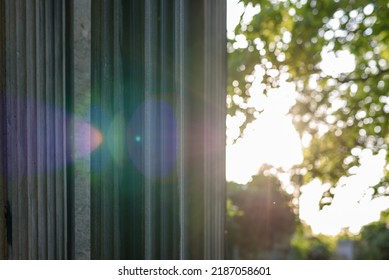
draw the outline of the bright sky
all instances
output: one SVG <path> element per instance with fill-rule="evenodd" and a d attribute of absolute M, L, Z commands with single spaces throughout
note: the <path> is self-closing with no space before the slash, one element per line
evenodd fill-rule
<path fill-rule="evenodd" d="M 301 144 L 297 133 L 292 123 L 291 116 L 287 115 L 288 110 L 295 102 L 295 95 L 294 87 L 290 84 L 284 84 L 281 88 L 270 93 L 267 98 L 259 90 L 254 97 L 254 101 L 258 106 L 262 106 L 264 110 L 256 120 L 246 129 L 244 137 L 237 140 L 236 144 L 227 143 L 227 180 L 236 182 L 242 184 L 248 183 L 253 175 L 257 173 L 260 166 L 265 163 L 271 164 L 275 167 L 281 167 L 284 169 L 288 169 L 302 160 Z M 227 117 L 227 132 L 228 138 L 235 138 L 239 133 L 238 125 L 240 117 Z"/>
<path fill-rule="evenodd" d="M 239 132 L 238 126 L 244 121 L 244 115 L 227 118 L 227 180 L 243 184 L 247 184 L 265 162 L 276 167 L 281 167 L 285 170 L 302 161 L 302 143 L 292 123 L 291 117 L 287 115 L 288 110 L 294 103 L 297 95 L 294 84 L 282 82 L 280 88 L 269 93 L 267 97 L 262 94 L 263 90 L 261 83 L 261 69 L 257 69 L 252 88 L 250 104 L 259 110 L 265 109 L 245 132 L 244 137 L 232 144 L 232 139 L 238 138 Z M 389 197 L 382 197 L 373 199 L 369 187 L 377 184 L 382 176 L 385 168 L 389 168 L 389 164 L 385 162 L 386 151 L 382 150 L 378 155 L 374 155 L 368 150 L 356 151 L 361 166 L 355 168 L 354 175 L 342 178 L 334 190 L 335 195 L 331 205 L 319 210 L 319 204 L 323 193 L 328 190 L 328 186 L 322 185 L 319 180 L 315 180 L 301 188 L 300 204 L 300 218 L 312 227 L 313 232 L 334 235 L 338 234 L 342 228 L 348 228 L 352 232 L 357 233 L 363 225 L 379 219 L 380 212 L 389 208 Z M 322 54 L 323 60 L 321 67 L 326 74 L 335 76 L 341 73 L 351 72 L 355 67 L 355 58 L 348 52 L 341 52 L 335 53 L 324 50 Z M 237 4 L 238 0 L 227 0 L 227 35 L 230 39 L 234 37 L 233 31 L 244 11 L 243 4 Z M 243 16 L 243 20 L 249 22 L 254 14 L 259 12 L 259 8 L 253 8 Z M 239 43 L 235 47 L 245 47 L 245 38 L 239 38 Z M 283 182 L 289 181 L 284 178 Z"/>

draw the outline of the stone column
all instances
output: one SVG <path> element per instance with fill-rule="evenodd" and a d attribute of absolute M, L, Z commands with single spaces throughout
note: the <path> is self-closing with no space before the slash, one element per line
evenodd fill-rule
<path fill-rule="evenodd" d="M 67 27 L 71 19 L 70 14 L 66 14 L 72 1 L 37 0 L 33 1 L 11 0 L 2 0 L 0 10 L 3 15 L 0 34 L 1 66 L 0 73 L 2 77 L 0 85 L 0 94 L 3 98 L 0 129 L 2 170 L 6 170 L 5 179 L 7 198 L 10 207 L 8 217 L 13 217 L 7 221 L 8 241 L 8 257 L 12 259 L 67 259 L 71 254 L 72 215 L 70 209 L 71 184 L 68 180 L 70 161 L 68 139 L 68 121 L 69 111 L 68 96 L 71 96 L 71 62 L 67 45 L 71 31 Z M 4 177 L 1 183 L 4 190 Z"/>

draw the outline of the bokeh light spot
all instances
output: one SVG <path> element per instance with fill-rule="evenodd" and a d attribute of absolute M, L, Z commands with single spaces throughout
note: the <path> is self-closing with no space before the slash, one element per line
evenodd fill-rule
<path fill-rule="evenodd" d="M 128 127 L 127 136 L 128 151 L 130 158 L 134 165 L 142 174 L 151 179 L 157 179 L 168 175 L 171 171 L 176 161 L 177 145 L 177 123 L 174 112 L 170 104 L 165 101 L 157 99 L 149 99 L 137 107 L 132 115 Z"/>

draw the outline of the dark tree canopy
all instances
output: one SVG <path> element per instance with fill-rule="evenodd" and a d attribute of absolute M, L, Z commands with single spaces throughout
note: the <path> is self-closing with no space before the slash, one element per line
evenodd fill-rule
<path fill-rule="evenodd" d="M 267 177 L 263 175 L 257 175 L 247 186 L 243 186 L 233 183 L 228 183 L 229 213 L 227 224 L 228 237 L 227 235 L 227 258 L 252 259 L 266 259 L 268 258 L 287 259 L 290 249 L 290 240 L 294 231 L 296 223 L 296 217 L 290 205 L 290 196 L 283 191 L 280 186 L 280 182 L 274 177 Z"/>
<path fill-rule="evenodd" d="M 389 260 L 389 212 L 387 211 L 382 213 L 381 218 L 379 221 L 370 224 L 363 227 L 361 231 L 361 236 L 358 242 L 357 251 L 357 259 L 375 259 L 377 260 L 382 259 Z"/>
<path fill-rule="evenodd" d="M 248 123 L 255 119 L 256 108 L 249 107 L 249 100 L 256 94 L 267 94 L 272 88 L 276 88 L 286 81 L 294 84 L 298 93 L 297 103 L 291 110 L 295 125 L 301 136 L 307 136 L 312 139 L 304 151 L 304 162 L 296 168 L 296 177 L 300 177 L 299 183 L 307 183 L 316 177 L 334 186 L 341 176 L 347 176 L 351 167 L 357 165 L 359 152 L 364 149 L 370 149 L 373 154 L 388 151 L 389 133 L 389 3 L 385 0 L 370 1 L 359 0 L 242 0 L 245 6 L 260 7 L 260 12 L 253 17 L 250 23 L 241 20 L 235 30 L 235 38 L 228 41 L 229 60 L 228 109 L 231 116 L 243 111 L 247 118 L 241 129 L 242 133 Z M 380 183 L 375 187 L 376 195 L 386 195 L 388 184 L 389 172 L 386 168 L 386 174 Z M 255 77 L 262 79 L 263 92 L 249 91 Z M 326 64 L 324 57 L 332 57 L 332 61 L 336 61 L 335 70 Z M 349 68 L 341 71 L 345 59 L 353 62 Z M 243 42 L 244 47 L 239 47 L 238 41 Z M 387 152 L 386 157 L 388 162 L 389 156 Z"/>

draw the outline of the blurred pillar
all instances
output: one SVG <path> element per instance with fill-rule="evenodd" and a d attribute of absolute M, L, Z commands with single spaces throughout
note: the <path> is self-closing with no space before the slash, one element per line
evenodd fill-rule
<path fill-rule="evenodd" d="M 67 46 L 71 32 L 67 27 L 71 18 L 69 10 L 72 1 L 39 0 L 33 1 L 11 0 L 0 0 L 0 52 L 0 104 L 1 108 L 0 131 L 0 184 L 2 192 L 6 186 L 7 214 L 7 231 L 8 257 L 12 259 L 65 259 L 71 257 L 72 237 L 72 215 L 70 209 L 72 176 L 69 167 L 69 151 L 68 130 L 71 125 L 67 122 L 68 102 L 71 97 L 71 74 L 64 69 L 72 69 Z M 4 244 L 0 241 L 0 247 Z"/>
<path fill-rule="evenodd" d="M 123 1 L 97 0 L 92 2 L 92 123 L 102 135 L 92 135 L 91 143 L 99 143 L 98 148 L 92 153 L 91 178 L 91 207 L 92 241 L 91 257 L 97 259 L 223 259 L 225 200 L 225 113 L 226 46 L 225 41 L 226 5 L 225 0 L 206 1 L 170 0 Z"/>

